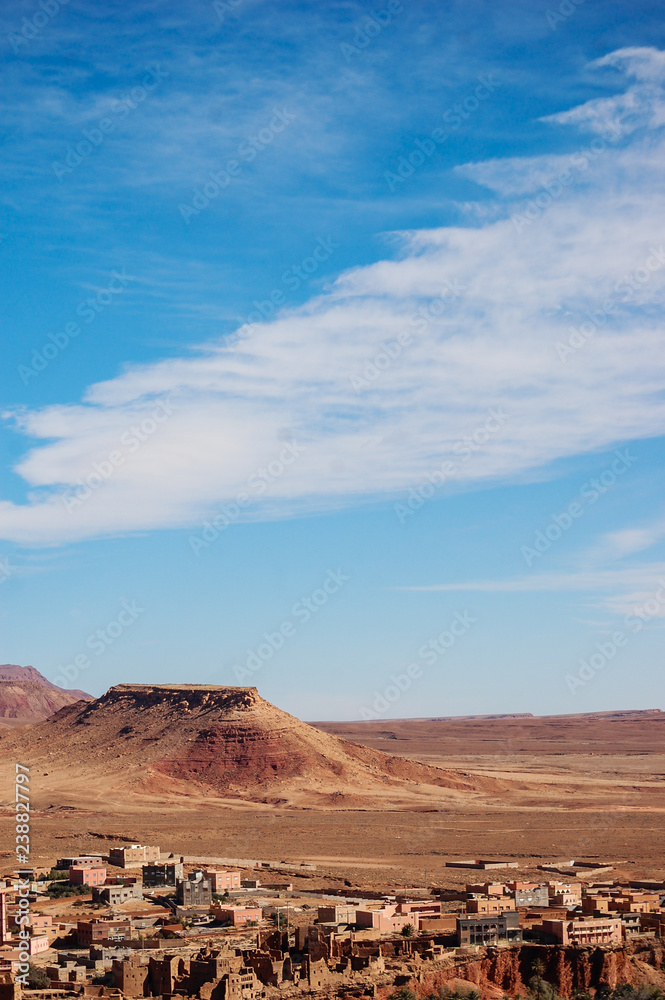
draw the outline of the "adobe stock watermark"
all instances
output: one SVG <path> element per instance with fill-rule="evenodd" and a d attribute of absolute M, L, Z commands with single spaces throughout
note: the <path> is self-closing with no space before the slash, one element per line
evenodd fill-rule
<path fill-rule="evenodd" d="M 509 418 L 502 408 L 489 410 L 486 420 L 469 434 L 462 437 L 453 446 L 452 451 L 459 458 L 459 462 L 445 461 L 435 470 L 425 474 L 426 482 L 417 487 L 411 487 L 405 500 L 394 505 L 394 511 L 401 525 L 418 510 L 449 480 L 459 475 L 461 466 L 484 448 L 491 436 L 497 433 L 505 424 Z"/>
<path fill-rule="evenodd" d="M 228 14 L 232 13 L 246 1 L 244 0 L 214 0 L 212 6 L 218 16 L 220 23 L 224 22 Z"/>
<path fill-rule="evenodd" d="M 445 281 L 439 296 L 431 300 L 425 305 L 420 306 L 409 320 L 410 329 L 406 328 L 398 333 L 396 337 L 381 342 L 379 351 L 370 359 L 366 359 L 363 363 L 361 373 L 350 376 L 351 385 L 357 393 L 366 388 L 379 378 L 381 374 L 393 365 L 401 356 L 405 348 L 411 345 L 414 334 L 424 332 L 432 322 L 443 314 L 449 302 L 461 296 L 466 289 L 457 279 Z"/>
<path fill-rule="evenodd" d="M 114 101 L 109 114 L 99 119 L 95 125 L 81 129 L 82 138 L 74 144 L 68 145 L 61 162 L 57 160 L 52 162 L 51 167 L 57 179 L 61 181 L 68 176 L 98 148 L 104 143 L 106 136 L 114 132 L 119 121 L 121 121 L 156 89 L 160 82 L 169 76 L 168 72 L 161 70 L 157 64 L 154 68 L 148 68 L 140 84 L 136 85 L 125 95 Z"/>
<path fill-rule="evenodd" d="M 233 501 L 226 504 L 220 504 L 220 512 L 210 521 L 203 521 L 201 528 L 201 535 L 191 535 L 188 540 L 191 549 L 198 556 L 202 549 L 207 549 L 220 537 L 221 533 L 240 518 L 242 512 L 266 492 L 270 484 L 281 477 L 284 473 L 303 453 L 307 449 L 293 441 L 284 445 L 277 456 L 268 463 L 251 474 L 246 481 L 247 489 L 239 492 Z"/>
<path fill-rule="evenodd" d="M 61 331 L 49 334 L 47 342 L 39 349 L 33 347 L 31 364 L 17 366 L 17 371 L 24 385 L 28 385 L 31 378 L 35 377 L 45 370 L 51 362 L 57 358 L 82 331 L 80 324 L 73 321 L 66 323 Z M 127 275 L 124 268 L 111 271 L 111 277 L 105 288 L 100 289 L 95 296 L 90 296 L 80 302 L 76 308 L 75 313 L 86 324 L 90 324 L 113 303 L 116 301 L 116 297 L 123 293 L 131 281 L 137 281 L 136 277 Z"/>
<path fill-rule="evenodd" d="M 353 57 L 361 54 L 370 44 L 387 26 L 391 24 L 396 16 L 403 12 L 402 0 L 388 0 L 385 7 L 375 11 L 371 11 L 369 16 L 356 28 L 352 44 L 344 42 L 340 44 L 340 50 L 348 64 Z"/>
<path fill-rule="evenodd" d="M 8 557 L 0 558 L 0 584 L 1 584 L 9 580 L 16 572 L 14 567 L 10 563 Z"/>
<path fill-rule="evenodd" d="M 145 609 L 136 605 L 136 601 L 121 600 L 119 613 L 103 627 L 89 634 L 85 641 L 85 647 L 98 657 L 102 656 L 136 621 L 140 615 L 144 613 Z M 55 677 L 53 683 L 60 687 L 66 688 L 72 685 L 78 678 L 81 671 L 89 668 L 92 662 L 88 654 L 84 652 L 80 652 L 73 657 L 71 662 L 57 668 L 59 672 Z"/>
<path fill-rule="evenodd" d="M 120 435 L 118 448 L 112 450 L 103 458 L 92 463 L 92 470 L 84 476 L 78 479 L 75 486 L 61 495 L 60 499 L 70 514 L 76 511 L 102 486 L 113 476 L 115 472 L 125 461 L 127 457 L 135 454 L 144 443 L 152 438 L 155 433 L 174 413 L 169 400 L 158 402 L 148 415 L 139 420 Z"/>
<path fill-rule="evenodd" d="M 597 330 L 604 326 L 610 316 L 615 316 L 618 304 L 630 302 L 636 292 L 650 280 L 651 276 L 665 264 L 665 250 L 662 245 L 657 249 L 651 246 L 650 253 L 642 265 L 623 275 L 613 290 L 622 293 L 621 297 L 616 296 L 607 300 L 600 308 L 586 312 L 587 320 L 578 327 L 569 326 L 570 336 L 566 342 L 557 341 L 555 347 L 559 360 L 564 364 L 594 336 Z"/>
<path fill-rule="evenodd" d="M 552 31 L 555 31 L 558 25 L 566 21 L 575 13 L 579 6 L 584 4 L 587 0 L 562 0 L 556 11 L 547 10 L 546 15 L 547 22 Z"/>
<path fill-rule="evenodd" d="M 624 622 L 627 632 L 619 630 L 614 631 L 610 639 L 595 644 L 595 651 L 585 659 L 580 659 L 577 675 L 566 674 L 565 681 L 571 695 L 575 695 L 578 688 L 583 687 L 588 683 L 615 658 L 619 650 L 626 645 L 631 634 L 638 634 L 652 618 L 662 617 L 665 610 L 665 580 L 659 579 L 659 589 L 640 606 L 634 607 L 631 614 L 625 615 Z"/>
<path fill-rule="evenodd" d="M 630 455 L 628 448 L 614 453 L 616 457 L 610 466 L 599 475 L 585 482 L 578 492 L 579 499 L 572 500 L 563 511 L 551 515 L 549 523 L 543 530 L 539 529 L 534 534 L 533 544 L 521 546 L 520 551 L 529 567 L 546 552 L 572 527 L 574 521 L 582 517 L 588 507 L 592 505 L 615 485 L 618 479 L 628 471 L 637 460 L 637 456 Z"/>
<path fill-rule="evenodd" d="M 526 202 L 521 214 L 515 214 L 510 218 L 518 234 L 539 219 L 552 204 L 561 197 L 565 189 L 575 183 L 579 176 L 585 172 L 612 143 L 617 143 L 622 136 L 621 130 L 612 123 L 606 123 L 604 131 L 587 146 L 582 147 L 569 157 L 570 167 L 563 170 L 540 190 L 538 195 Z"/>
<path fill-rule="evenodd" d="M 38 5 L 39 9 L 29 18 L 24 16 L 21 27 L 18 31 L 10 32 L 7 38 L 15 54 L 22 54 L 22 46 L 28 45 L 31 41 L 38 37 L 42 31 L 53 19 L 63 6 L 67 5 L 71 0 L 40 0 Z"/>
<path fill-rule="evenodd" d="M 307 255 L 299 262 L 290 266 L 281 276 L 281 283 L 291 291 L 295 291 L 317 271 L 321 264 L 328 260 L 341 245 L 328 236 L 317 238 L 311 253 Z M 277 309 L 286 303 L 287 297 L 280 287 L 276 287 L 262 300 L 253 300 L 254 310 L 242 321 L 242 325 L 224 340 L 230 345 L 250 338 L 258 326 L 274 315 Z"/>
<path fill-rule="evenodd" d="M 490 73 L 478 76 L 479 83 L 474 89 L 472 94 L 467 95 L 462 101 L 456 103 L 441 115 L 448 128 L 447 132 L 438 127 L 431 131 L 428 138 L 415 140 L 414 149 L 406 155 L 399 158 L 394 171 L 389 170 L 383 173 L 389 189 L 393 192 L 415 174 L 416 170 L 435 154 L 438 146 L 443 145 L 453 132 L 457 131 L 463 124 L 500 85 Z"/>
<path fill-rule="evenodd" d="M 256 133 L 238 146 L 235 157 L 228 160 L 222 169 L 209 172 L 209 181 L 195 187 L 191 204 L 179 204 L 178 209 L 185 222 L 189 225 L 193 216 L 197 216 L 222 194 L 242 172 L 241 160 L 247 163 L 253 162 L 257 155 L 271 145 L 277 135 L 285 130 L 296 118 L 295 114 L 282 109 L 274 108 L 270 121 Z"/>
<path fill-rule="evenodd" d="M 244 664 L 234 664 L 232 669 L 237 681 L 242 683 L 249 678 L 273 657 L 274 653 L 282 648 L 285 642 L 296 634 L 298 625 L 290 618 L 284 620 L 274 632 L 266 632 L 263 636 L 264 641 L 255 649 L 247 649 L 247 657 Z M 315 589 L 311 594 L 300 598 L 291 608 L 291 615 L 301 624 L 305 624 L 325 606 L 333 595 L 337 593 L 350 578 L 338 568 L 336 571 L 328 570 L 327 575 L 320 588 Z"/>
<path fill-rule="evenodd" d="M 410 689 L 415 681 L 419 680 L 424 676 L 421 662 L 411 662 L 400 674 L 392 674 L 383 691 L 374 691 L 374 700 L 370 706 L 364 705 L 360 708 L 359 713 L 362 720 L 378 719 Z M 479 620 L 470 615 L 468 611 L 461 612 L 457 611 L 454 615 L 447 628 L 418 648 L 418 658 L 429 667 L 434 666 L 470 629 Z"/>

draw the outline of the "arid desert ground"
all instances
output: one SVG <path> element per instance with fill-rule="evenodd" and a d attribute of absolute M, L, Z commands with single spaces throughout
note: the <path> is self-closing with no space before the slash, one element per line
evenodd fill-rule
<path fill-rule="evenodd" d="M 665 712 L 618 713 L 594 716 L 397 720 L 357 723 L 319 723 L 313 731 L 257 697 L 245 728 L 201 728 L 200 718 L 178 727 L 179 741 L 173 739 L 169 766 L 142 757 L 135 747 L 157 743 L 150 728 L 151 709 L 141 704 L 142 727 L 111 728 L 119 704 L 93 703 L 83 725 L 73 706 L 37 726 L 8 730 L 0 740 L 4 775 L 12 758 L 32 758 L 32 862 L 66 852 L 102 850 L 118 838 L 157 844 L 163 849 L 194 856 L 256 859 L 317 865 L 307 876 L 311 885 L 385 887 L 464 884 L 469 870 L 445 868 L 445 861 L 478 857 L 517 860 L 523 877 L 540 864 L 575 859 L 612 863 L 615 874 L 639 878 L 665 876 Z M 13 793 L 9 779 L 3 782 L 1 826 L 4 864 L 13 859 Z M 402 781 L 399 760 L 389 766 L 399 776 L 386 785 L 374 781 L 378 749 L 402 759 L 408 780 Z M 245 756 L 212 773 L 211 762 L 232 730 Z M 252 754 L 266 761 L 266 738 L 277 761 L 274 780 L 258 774 Z M 290 770 L 279 754 L 283 744 L 302 756 L 301 766 Z M 428 772 L 443 776 L 440 788 L 420 779 Z M 245 795 L 237 776 L 247 773 L 251 794 Z M 353 761 L 350 770 L 336 759 L 342 751 Z M 328 743 L 322 730 L 352 744 Z M 252 727 L 266 726 L 252 745 Z M 231 773 L 233 787 L 223 784 Z"/>

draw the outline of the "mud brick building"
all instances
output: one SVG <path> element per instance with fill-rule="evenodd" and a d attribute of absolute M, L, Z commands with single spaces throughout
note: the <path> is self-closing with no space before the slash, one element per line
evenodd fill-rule
<path fill-rule="evenodd" d="M 135 844 L 128 846 L 113 848 L 109 852 L 109 863 L 114 866 L 124 868 L 159 862 L 161 858 L 161 852 L 159 847 L 153 846 L 146 846 Z"/>
<path fill-rule="evenodd" d="M 106 885 L 102 887 L 95 887 L 92 891 L 93 900 L 97 902 L 103 902 L 113 906 L 118 905 L 132 898 L 142 899 L 142 883 L 134 883 L 130 885 Z"/>
<path fill-rule="evenodd" d="M 350 924 L 355 924 L 356 920 L 356 905 L 342 904 L 341 905 L 323 906 L 318 906 L 317 915 L 319 923 Z"/>
<path fill-rule="evenodd" d="M 253 968 L 245 966 L 243 954 L 235 951 L 212 951 L 207 948 L 191 959 L 172 954 L 161 957 L 150 957 L 147 962 L 136 954 L 122 961 L 113 961 L 112 974 L 114 986 L 129 996 L 164 996 L 176 993 L 199 997 L 203 1000 L 257 1000 L 264 995 L 265 991 Z"/>
<path fill-rule="evenodd" d="M 115 919 L 103 919 L 97 918 L 86 921 L 80 919 L 77 924 L 77 938 L 79 946 L 85 947 L 100 943 L 106 943 L 130 940 L 133 936 L 133 923 L 130 917 Z"/>
<path fill-rule="evenodd" d="M 72 865 L 85 866 L 91 866 L 102 867 L 104 860 L 103 855 L 86 855 L 79 856 L 60 858 L 56 861 L 55 870 L 68 870 Z"/>
<path fill-rule="evenodd" d="M 22 992 L 20 984 L 14 980 L 11 970 L 2 970 L 0 973 L 0 1000 L 21 1000 Z"/>
<path fill-rule="evenodd" d="M 561 906 L 571 909 L 581 905 L 582 899 L 582 893 L 581 886 L 576 883 L 551 882 L 548 883 L 548 889 L 550 901 L 550 905 Z"/>

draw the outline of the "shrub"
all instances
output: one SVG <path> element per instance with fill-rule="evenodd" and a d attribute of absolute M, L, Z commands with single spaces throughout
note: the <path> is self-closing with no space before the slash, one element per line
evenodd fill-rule
<path fill-rule="evenodd" d="M 28 987 L 34 989 L 45 989 L 50 987 L 50 980 L 44 969 L 42 969 L 30 963 L 27 976 L 28 980 Z"/>
<path fill-rule="evenodd" d="M 52 898 L 60 898 L 79 895 L 90 895 L 90 889 L 86 886 L 52 883 L 47 890 L 47 894 Z"/>
<path fill-rule="evenodd" d="M 394 993 L 389 996 L 389 1000 L 416 1000 L 416 996 L 408 987 L 404 986 L 398 990 Z"/>

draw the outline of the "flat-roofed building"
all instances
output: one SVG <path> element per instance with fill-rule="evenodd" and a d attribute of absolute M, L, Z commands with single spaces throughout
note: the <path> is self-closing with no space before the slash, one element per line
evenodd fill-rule
<path fill-rule="evenodd" d="M 517 911 L 509 911 L 493 916 L 463 916 L 457 917 L 457 930 L 458 942 L 460 946 L 492 945 L 504 941 L 512 943 L 518 943 L 522 941 L 522 932 Z"/>
<path fill-rule="evenodd" d="M 80 946 L 87 947 L 100 942 L 104 943 L 130 940 L 133 936 L 133 923 L 130 917 L 115 919 L 103 919 L 95 918 L 87 921 L 81 920 L 77 922 L 77 939 Z"/>
<path fill-rule="evenodd" d="M 210 881 L 213 893 L 223 893 L 228 891 L 241 889 L 240 878 L 240 872 L 235 870 L 217 869 L 204 869 L 202 873 L 204 878 Z"/>
<path fill-rule="evenodd" d="M 575 920 L 543 920 L 542 925 L 543 931 L 553 937 L 557 943 L 565 946 L 570 945 L 579 947 L 587 945 L 607 945 L 620 944 L 623 937 L 621 918 L 602 918 Z"/>
<path fill-rule="evenodd" d="M 498 914 L 516 909 L 516 905 L 515 900 L 510 897 L 507 896 L 503 897 L 474 897 L 466 901 L 466 912 L 469 914 Z"/>
<path fill-rule="evenodd" d="M 176 886 L 176 901 L 179 905 L 184 907 L 193 906 L 210 906 L 212 899 L 212 889 L 210 881 L 204 878 L 201 871 L 191 873 L 188 878 L 178 879 Z"/>
<path fill-rule="evenodd" d="M 418 921 L 417 915 L 405 914 L 397 911 L 397 904 L 388 904 L 380 907 L 356 909 L 356 924 L 361 927 L 371 928 L 380 933 L 391 933 L 400 932 L 408 923 L 417 929 Z"/>
<path fill-rule="evenodd" d="M 102 867 L 104 863 L 104 857 L 101 855 L 85 855 L 79 856 L 60 858 L 56 861 L 55 870 L 68 870 L 71 865 Z"/>
<path fill-rule="evenodd" d="M 164 864 L 148 864 L 142 866 L 143 884 L 145 888 L 152 888 L 166 886 L 176 886 L 178 879 L 182 879 L 184 874 L 183 863 L 166 863 Z"/>
<path fill-rule="evenodd" d="M 106 867 L 78 865 L 73 865 L 69 867 L 69 880 L 72 885 L 91 886 L 99 886 L 103 885 L 106 879 Z"/>
<path fill-rule="evenodd" d="M 212 904 L 210 911 L 213 917 L 223 923 L 231 923 L 234 927 L 243 926 L 253 922 L 258 923 L 262 920 L 262 910 L 258 907 L 240 907 L 226 906 L 219 901 L 215 900 Z"/>
<path fill-rule="evenodd" d="M 134 844 L 131 845 L 111 848 L 109 851 L 109 864 L 123 868 L 159 862 L 161 858 L 161 852 L 159 847 Z"/>
<path fill-rule="evenodd" d="M 549 893 L 548 886 L 544 885 L 538 885 L 526 888 L 519 888 L 514 891 L 513 897 L 517 907 L 524 907 L 528 906 L 545 907 L 549 906 Z"/>
<path fill-rule="evenodd" d="M 130 899 L 141 899 L 143 894 L 141 883 L 135 883 L 130 885 L 108 885 L 93 888 L 93 900 L 97 902 L 104 902 L 112 906 L 118 905 L 125 902 Z"/>

